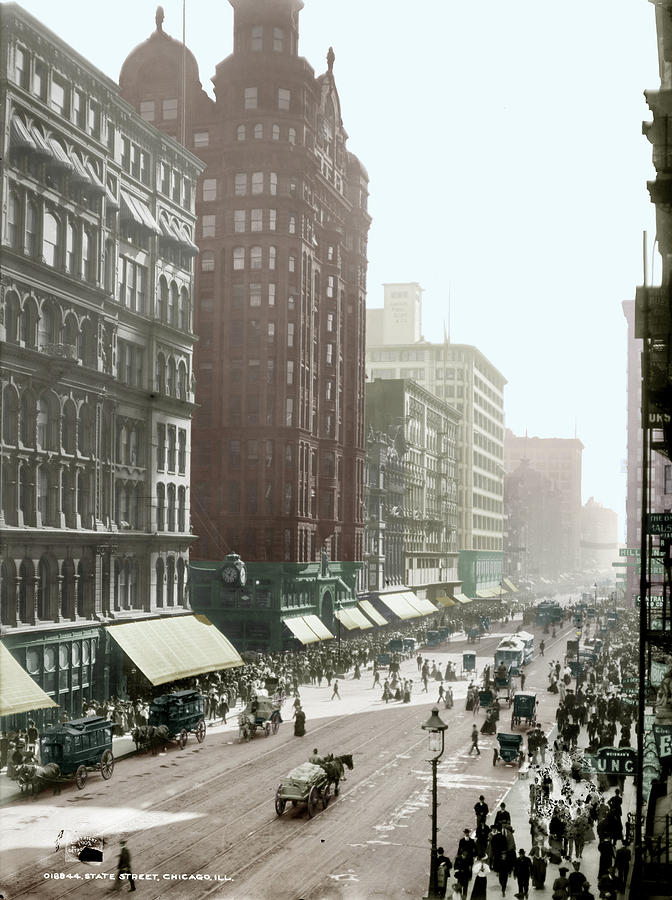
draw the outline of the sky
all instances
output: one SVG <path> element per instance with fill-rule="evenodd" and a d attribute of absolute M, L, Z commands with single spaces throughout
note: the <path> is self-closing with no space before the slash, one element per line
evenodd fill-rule
<path fill-rule="evenodd" d="M 335 48 L 334 70 L 349 147 L 369 171 L 372 224 L 369 243 L 368 306 L 382 306 L 385 282 L 419 282 L 423 289 L 423 334 L 428 341 L 442 341 L 444 323 L 453 342 L 475 345 L 505 377 L 505 423 L 517 434 L 580 439 L 583 443 L 583 495 L 619 512 L 619 539 L 624 532 L 626 432 L 626 324 L 621 305 L 643 281 L 642 234 L 647 230 L 650 249 L 655 238 L 655 215 L 645 184 L 654 177 L 650 146 L 640 129 L 651 117 L 642 92 L 659 88 L 653 3 L 642 0 L 565 0 L 559 4 L 522 0 L 307 0 L 300 16 L 300 52 L 319 74 L 325 70 L 328 46 Z M 115 0 L 114 5 L 86 0 L 24 0 L 21 5 L 116 82 L 124 57 L 154 30 L 154 0 Z M 187 0 L 186 41 L 198 61 L 203 88 L 210 93 L 216 64 L 232 51 L 233 10 L 227 0 Z M 164 30 L 178 39 L 182 34 L 182 0 L 164 0 Z M 659 283 L 661 265 L 649 249 L 649 282 Z"/>

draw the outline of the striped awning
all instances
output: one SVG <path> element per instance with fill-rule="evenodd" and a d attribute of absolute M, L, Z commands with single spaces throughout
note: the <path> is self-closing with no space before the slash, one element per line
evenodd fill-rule
<path fill-rule="evenodd" d="M 108 633 L 146 676 L 152 684 L 156 685 L 209 672 L 243 665 L 243 660 L 228 639 L 204 615 L 187 615 L 147 620 L 107 626 Z"/>
<path fill-rule="evenodd" d="M 307 624 L 303 617 L 300 616 L 283 619 L 284 623 L 298 640 L 305 645 L 319 642 L 320 638 Z"/>
<path fill-rule="evenodd" d="M 451 607 L 456 605 L 456 601 L 447 595 L 443 595 L 435 598 L 437 603 L 444 607 Z"/>
<path fill-rule="evenodd" d="M 73 163 L 65 150 L 58 140 L 52 137 L 49 141 L 53 156 L 51 164 L 68 172 L 72 172 L 74 167 Z"/>
<path fill-rule="evenodd" d="M 321 640 L 333 639 L 335 637 L 324 624 L 318 616 L 313 614 L 310 614 L 303 617 L 305 622 L 318 637 Z"/>
<path fill-rule="evenodd" d="M 39 686 L 14 657 L 8 648 L 0 642 L 0 716 L 7 716 L 44 708 L 53 708 L 59 706 Z"/>
<path fill-rule="evenodd" d="M 373 627 L 372 624 L 356 606 L 350 606 L 336 611 L 335 615 L 338 620 L 350 630 L 357 629 L 367 629 Z"/>
<path fill-rule="evenodd" d="M 336 610 L 334 614 L 335 618 L 344 626 L 349 630 L 354 630 L 360 627 L 350 615 L 348 610 L 342 609 L 344 610 Z"/>
<path fill-rule="evenodd" d="M 418 597 L 413 591 L 406 591 L 403 595 L 409 604 L 415 608 L 422 615 L 427 615 L 437 612 L 436 607 L 427 599 Z"/>
<path fill-rule="evenodd" d="M 355 606 L 347 607 L 347 613 L 351 616 L 361 629 L 367 629 L 373 627 L 372 622 Z"/>
<path fill-rule="evenodd" d="M 22 120 L 14 115 L 11 120 L 10 140 L 12 147 L 31 150 L 35 151 L 37 149 L 36 144 L 28 128 Z"/>
<path fill-rule="evenodd" d="M 133 221 L 138 225 L 155 234 L 161 234 L 162 230 L 147 207 L 141 200 L 122 190 L 121 193 L 121 211 L 122 217 Z"/>
<path fill-rule="evenodd" d="M 507 577 L 503 578 L 503 583 L 513 592 L 519 592 L 519 590 Z"/>
<path fill-rule="evenodd" d="M 415 607 L 410 604 L 404 595 L 404 592 L 397 592 L 399 593 L 380 594 L 379 599 L 399 618 L 405 620 L 418 617 L 422 615 Z"/>
<path fill-rule="evenodd" d="M 387 625 L 388 621 L 378 612 L 370 601 L 366 600 L 360 600 L 359 604 L 368 617 L 377 625 L 382 626 Z"/>
<path fill-rule="evenodd" d="M 472 602 L 472 599 L 461 593 L 457 592 L 454 594 L 454 598 L 457 602 L 459 604 L 463 605 Z"/>
<path fill-rule="evenodd" d="M 50 144 L 48 140 L 36 126 L 31 126 L 30 133 L 36 145 L 35 150 L 36 154 L 47 159 L 53 157 L 53 152 Z"/>
<path fill-rule="evenodd" d="M 71 176 L 72 180 L 76 181 L 82 184 L 91 184 L 91 179 L 89 174 L 83 163 L 77 155 L 74 152 L 69 155 L 73 166 L 73 171 Z"/>

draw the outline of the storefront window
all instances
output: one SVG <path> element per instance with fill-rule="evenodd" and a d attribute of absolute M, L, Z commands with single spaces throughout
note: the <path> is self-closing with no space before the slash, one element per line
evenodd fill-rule
<path fill-rule="evenodd" d="M 40 671 L 40 658 L 41 654 L 40 649 L 34 648 L 29 648 L 26 653 L 26 667 L 28 672 L 32 675 L 38 674 Z"/>
<path fill-rule="evenodd" d="M 75 642 L 72 646 L 72 662 L 73 666 L 79 666 L 81 663 L 81 648 L 79 642 Z"/>
<path fill-rule="evenodd" d="M 49 672 L 53 672 L 56 667 L 56 648 L 53 646 L 47 646 L 44 651 L 44 665 L 45 671 Z"/>
<path fill-rule="evenodd" d="M 69 662 L 69 647 L 63 644 L 59 646 L 59 667 L 62 669 L 67 669 Z"/>

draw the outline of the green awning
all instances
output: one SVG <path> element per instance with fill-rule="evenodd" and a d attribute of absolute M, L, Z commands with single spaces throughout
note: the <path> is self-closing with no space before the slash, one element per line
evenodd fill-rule
<path fill-rule="evenodd" d="M 368 617 L 377 625 L 382 626 L 387 625 L 388 621 L 378 612 L 369 600 L 360 600 L 359 604 Z"/>
<path fill-rule="evenodd" d="M 9 716 L 38 709 L 58 707 L 57 703 L 50 698 L 17 661 L 9 650 L 0 641 L 0 716 Z"/>
<path fill-rule="evenodd" d="M 124 624 L 107 626 L 108 633 L 154 685 L 189 677 L 204 673 L 243 665 L 243 660 L 228 639 L 203 615 L 188 615 L 146 620 Z"/>

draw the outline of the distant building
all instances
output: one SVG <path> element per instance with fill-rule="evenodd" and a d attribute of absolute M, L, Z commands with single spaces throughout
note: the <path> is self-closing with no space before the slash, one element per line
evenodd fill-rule
<path fill-rule="evenodd" d="M 612 562 L 619 562 L 618 533 L 618 515 L 616 511 L 606 508 L 597 502 L 591 497 L 582 508 L 581 521 L 581 544 L 582 566 L 583 571 L 590 571 L 599 570 L 613 578 L 614 570 Z"/>
<path fill-rule="evenodd" d="M 194 193 L 202 164 L 191 153 L 144 121 L 119 97 L 117 85 L 17 5 L 2 4 L 0 42 L 2 105 L 0 124 L 3 157 L 0 333 L 2 341 L 1 596 L 0 621 L 4 644 L 46 693 L 71 715 L 81 715 L 83 700 L 124 693 L 128 668 L 103 625 L 188 612 L 188 560 L 191 541 L 190 506 L 191 417 L 194 409 L 192 354 L 193 344 Z M 172 181 L 170 191 L 157 177 L 164 170 Z"/>
<path fill-rule="evenodd" d="M 460 417 L 457 411 L 411 380 L 377 380 L 366 387 L 367 449 L 367 541 L 360 590 L 374 592 L 396 585 L 405 585 L 413 589 L 417 596 L 431 600 L 450 594 L 459 587 L 457 529 L 457 431 Z"/>
<path fill-rule="evenodd" d="M 433 344 L 423 340 L 375 344 L 367 337 L 367 379 L 412 379 L 434 395 L 456 409 L 462 415 L 457 434 L 458 496 L 457 508 L 458 520 L 457 542 L 460 552 L 459 574 L 463 592 L 472 596 L 479 590 L 498 588 L 504 574 L 502 567 L 504 521 L 503 499 L 504 455 L 504 390 L 506 379 L 475 346 L 449 343 Z M 386 298 L 394 293 L 406 293 L 408 315 L 413 315 L 422 292 L 418 285 L 391 285 L 385 285 Z M 395 307 L 386 304 L 380 324 L 383 337 L 394 327 Z"/>
<path fill-rule="evenodd" d="M 372 346 L 387 344 L 406 344 L 421 341 L 422 289 L 418 283 L 399 284 L 384 284 L 384 308 L 368 308 L 366 312 L 367 345 Z"/>
<path fill-rule="evenodd" d="M 552 580 L 557 579 L 562 570 L 558 549 L 560 545 L 561 497 L 547 477 L 531 467 L 529 459 L 522 459 L 517 467 L 504 477 L 504 505 L 506 512 L 506 527 L 504 543 L 504 570 L 514 582 L 531 582 L 533 587 L 541 587 L 544 583 L 541 579 Z"/>
<path fill-rule="evenodd" d="M 507 474 L 513 472 L 523 460 L 527 460 L 531 469 L 545 476 L 550 490 L 556 493 L 558 498 L 558 513 L 559 535 L 554 532 L 553 572 L 541 573 L 545 578 L 581 571 L 581 500 L 582 456 L 583 445 L 579 439 L 544 438 L 517 436 L 507 428 L 504 443 L 504 467 Z"/>

